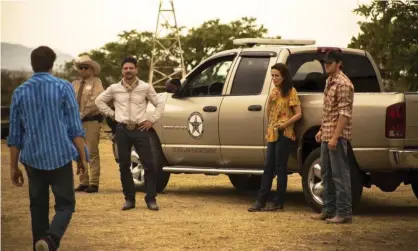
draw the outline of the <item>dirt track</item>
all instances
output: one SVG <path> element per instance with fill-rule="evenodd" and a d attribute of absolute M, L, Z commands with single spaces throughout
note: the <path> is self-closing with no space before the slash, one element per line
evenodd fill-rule
<path fill-rule="evenodd" d="M 160 212 L 152 212 L 146 209 L 141 192 L 137 194 L 137 209 L 124 212 L 120 211 L 123 201 L 118 169 L 112 157 L 110 141 L 101 140 L 101 151 L 102 171 L 100 193 L 92 195 L 88 194 L 77 194 L 77 210 L 61 244 L 61 251 L 79 250 L 96 251 L 125 250 L 353 250 L 414 250 L 418 244 L 418 202 L 409 186 L 402 186 L 392 193 L 384 193 L 376 188 L 366 189 L 360 206 L 355 214 L 353 224 L 336 226 L 310 220 L 311 210 L 304 201 L 299 175 L 289 176 L 289 185 L 288 200 L 283 213 L 249 213 L 245 210 L 252 204 L 256 194 L 241 194 L 234 189 L 225 175 L 216 176 L 192 175 L 172 175 L 168 186 L 164 192 L 158 196 Z M 9 156 L 7 147 L 2 140 L 2 179 L 1 250 L 10 251 L 31 250 L 31 239 L 27 182 L 25 173 L 25 184 L 23 188 L 14 187 L 10 181 Z M 51 214 L 53 215 L 53 198 L 51 193 Z"/>

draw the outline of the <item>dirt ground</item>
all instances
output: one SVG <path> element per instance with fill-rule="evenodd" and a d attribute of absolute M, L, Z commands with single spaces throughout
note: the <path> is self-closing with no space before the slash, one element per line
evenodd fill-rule
<path fill-rule="evenodd" d="M 61 243 L 61 251 L 79 250 L 96 251 L 125 250 L 285 250 L 414 250 L 418 244 L 418 201 L 414 196 L 410 186 L 402 186 L 392 193 L 383 193 L 378 188 L 365 189 L 364 196 L 351 225 L 331 225 L 310 220 L 309 216 L 313 213 L 304 201 L 299 174 L 289 177 L 288 199 L 284 212 L 266 213 L 248 213 L 247 208 L 254 202 L 255 193 L 239 193 L 234 189 L 225 175 L 215 176 L 193 175 L 172 175 L 169 184 L 164 192 L 157 197 L 161 209 L 158 213 L 146 209 L 142 193 L 137 193 L 137 208 L 129 211 L 120 211 L 123 201 L 118 168 L 112 157 L 110 141 L 102 139 L 100 148 L 102 166 L 100 192 L 96 194 L 76 193 L 77 207 L 71 223 Z M 10 251 L 31 250 L 31 238 L 27 181 L 25 173 L 25 184 L 23 188 L 14 187 L 10 182 L 9 155 L 4 141 L 2 141 L 1 160 L 2 203 L 1 208 L 1 250 Z M 53 214 L 53 198 L 51 192 L 51 219 Z"/>

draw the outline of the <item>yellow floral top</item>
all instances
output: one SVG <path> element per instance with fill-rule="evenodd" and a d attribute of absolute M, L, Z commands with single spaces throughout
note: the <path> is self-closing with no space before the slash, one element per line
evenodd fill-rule
<path fill-rule="evenodd" d="M 268 101 L 269 114 L 267 131 L 266 138 L 267 142 L 273 142 L 277 141 L 279 135 L 277 129 L 279 124 L 283 123 L 290 119 L 294 114 L 292 106 L 300 105 L 300 101 L 298 97 L 296 89 L 294 88 L 291 89 L 287 97 L 282 97 L 278 88 L 274 87 L 269 96 Z M 294 123 L 285 128 L 283 135 L 295 141 L 296 137 L 294 130 Z"/>

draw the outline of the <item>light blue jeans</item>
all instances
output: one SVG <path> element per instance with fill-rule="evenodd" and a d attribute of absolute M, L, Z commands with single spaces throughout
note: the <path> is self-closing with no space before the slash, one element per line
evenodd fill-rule
<path fill-rule="evenodd" d="M 336 148 L 332 150 L 328 149 L 328 142 L 323 142 L 321 145 L 321 155 L 320 160 L 321 168 L 321 172 L 324 184 L 323 200 L 324 204 L 323 208 L 323 212 L 333 215 L 335 214 L 342 217 L 348 218 L 352 218 L 352 200 L 351 185 L 350 168 L 347 153 L 347 140 L 343 138 L 339 138 Z"/>

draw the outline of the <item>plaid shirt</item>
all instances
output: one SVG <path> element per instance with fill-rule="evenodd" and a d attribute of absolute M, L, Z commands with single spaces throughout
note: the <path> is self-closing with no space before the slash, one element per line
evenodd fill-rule
<path fill-rule="evenodd" d="M 343 115 L 348 117 L 348 122 L 343 129 L 342 134 L 339 136 L 351 141 L 352 133 L 352 114 L 354 94 L 354 87 L 351 81 L 345 74 L 340 71 L 334 78 L 329 77 L 326 82 L 324 93 L 324 101 L 322 123 L 321 129 L 322 133 L 322 138 L 320 139 L 324 142 L 327 142 L 331 140 L 333 136 L 337 126 L 339 115 Z"/>

